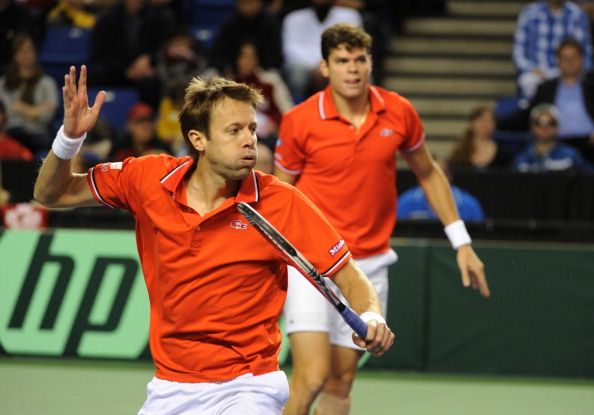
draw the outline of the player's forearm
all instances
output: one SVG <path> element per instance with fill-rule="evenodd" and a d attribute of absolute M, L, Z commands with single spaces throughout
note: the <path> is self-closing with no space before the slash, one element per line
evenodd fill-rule
<path fill-rule="evenodd" d="M 441 171 L 435 169 L 426 179 L 421 181 L 421 185 L 425 193 L 429 203 L 437 215 L 442 224 L 446 226 L 459 219 L 459 214 L 452 194 L 450 185 L 445 176 Z"/>
<path fill-rule="evenodd" d="M 331 278 L 338 287 L 348 302 L 351 308 L 359 315 L 365 312 L 372 312 L 382 315 L 380 300 L 372 284 L 362 271 L 358 267 L 352 259 Z"/>
<path fill-rule="evenodd" d="M 51 151 L 45 159 L 39 172 L 34 188 L 34 198 L 44 206 L 51 207 L 58 205 L 61 199 L 66 193 L 72 180 L 71 165 L 71 160 L 63 160 L 54 155 L 53 151 Z"/>

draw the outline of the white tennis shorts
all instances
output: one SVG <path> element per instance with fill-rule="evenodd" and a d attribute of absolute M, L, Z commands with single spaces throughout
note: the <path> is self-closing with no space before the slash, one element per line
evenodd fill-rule
<path fill-rule="evenodd" d="M 255 414 L 270 415 L 280 415 L 289 397 L 289 387 L 286 375 L 282 370 L 261 375 L 246 374 L 228 381 L 201 383 L 182 383 L 153 378 L 147 386 L 147 400 L 137 415 L 193 415 L 197 414 L 206 415 L 251 415 Z"/>
<path fill-rule="evenodd" d="M 289 267 L 288 276 L 289 280 L 287 296 L 283 311 L 286 325 L 285 334 L 307 331 L 329 332 L 331 344 L 359 350 L 363 350 L 354 344 L 352 340 L 353 331 L 344 321 L 335 309 L 302 274 L 292 267 Z M 388 290 L 388 266 L 397 261 L 397 255 L 392 249 L 385 253 L 355 261 L 362 271 L 366 274 L 378 293 L 382 306 L 382 311 L 385 317 L 387 312 Z M 347 303 L 337 287 L 330 279 L 325 279 L 328 286 L 343 302 Z"/>

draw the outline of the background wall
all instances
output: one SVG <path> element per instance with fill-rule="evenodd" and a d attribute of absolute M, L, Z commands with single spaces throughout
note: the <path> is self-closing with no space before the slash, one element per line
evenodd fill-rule
<path fill-rule="evenodd" d="M 564 245 L 551 243 L 477 242 L 474 247 L 486 266 L 493 297 L 484 300 L 475 290 L 462 288 L 453 250 L 442 240 L 394 239 L 393 244 L 401 259 L 391 269 L 388 323 L 397 333 L 397 344 L 385 357 L 369 359 L 366 365 L 372 368 L 394 368 L 453 373 L 594 377 L 594 266 L 594 244 Z M 50 232 L 4 230 L 0 236 L 0 354 L 129 359 L 148 359 L 148 302 L 136 251 L 133 231 L 115 231 L 61 229 Z M 285 344 L 282 359 L 287 359 L 288 351 Z"/>

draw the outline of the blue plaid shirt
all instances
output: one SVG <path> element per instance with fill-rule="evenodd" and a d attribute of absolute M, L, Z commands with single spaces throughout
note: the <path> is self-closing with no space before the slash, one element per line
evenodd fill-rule
<path fill-rule="evenodd" d="M 515 32 L 512 55 L 514 63 L 520 72 L 524 72 L 539 68 L 545 72 L 548 77 L 556 76 L 557 61 L 556 56 L 556 49 L 561 40 L 571 36 L 581 43 L 584 50 L 584 65 L 586 70 L 590 70 L 592 66 L 592 49 L 589 19 L 583 10 L 576 4 L 570 1 L 565 1 L 561 10 L 557 13 L 552 13 L 545 0 L 528 4 L 519 15 Z"/>

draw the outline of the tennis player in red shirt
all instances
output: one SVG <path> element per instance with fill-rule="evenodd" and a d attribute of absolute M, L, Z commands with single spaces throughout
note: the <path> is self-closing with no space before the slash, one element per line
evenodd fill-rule
<path fill-rule="evenodd" d="M 338 24 L 325 30 L 321 38 L 322 58 L 320 65 L 321 73 L 329 79 L 329 86 L 283 115 L 275 156 L 275 175 L 300 189 L 323 213 L 344 238 L 359 266 L 370 279 L 379 294 L 385 314 L 388 295 L 388 266 L 396 262 L 396 255 L 389 243 L 396 221 L 396 156 L 398 151 L 416 175 L 455 249 L 463 285 L 478 288 L 484 297 L 490 295 L 483 264 L 471 247 L 471 240 L 458 214 L 448 181 L 428 150 L 421 121 L 410 102 L 398 94 L 369 84 L 372 69 L 371 38 L 364 30 L 349 24 Z M 312 296 L 308 286 L 294 276 L 292 267 L 289 272 L 289 289 L 285 307 L 285 315 L 292 353 L 293 369 L 290 398 L 284 413 L 288 415 L 307 415 L 315 399 L 319 396 L 315 414 L 320 415 L 347 415 L 350 410 L 350 393 L 358 362 L 364 351 L 350 342 L 348 326 L 330 318 L 331 308 L 316 296 Z"/>
<path fill-rule="evenodd" d="M 135 217 L 137 246 L 150 301 L 150 346 L 157 373 L 147 388 L 147 399 L 139 414 L 280 414 L 290 394 L 287 379 L 278 364 L 281 336 L 278 321 L 283 307 L 287 285 L 287 263 L 237 211 L 236 203 L 249 202 L 289 239 L 323 273 L 344 292 L 355 312 L 369 316 L 367 339 L 352 336 L 352 341 L 375 355 L 383 355 L 393 343 L 395 337 L 382 319 L 380 302 L 372 286 L 351 258 L 348 248 L 315 206 L 294 187 L 253 169 L 257 160 L 255 107 L 263 98 L 254 88 L 221 78 L 194 79 L 187 88 L 185 102 L 180 114 L 181 129 L 191 156 L 178 158 L 167 155 L 152 155 L 96 165 L 85 174 L 72 173 L 70 160 L 76 155 L 87 133 L 94 126 L 105 98 L 105 92 L 98 92 L 93 107 L 89 107 L 86 86 L 87 70 L 83 65 L 77 85 L 75 67 L 66 75 L 63 90 L 65 113 L 64 122 L 42 167 L 34 191 L 35 198 L 49 207 L 104 206 L 128 210 Z"/>

